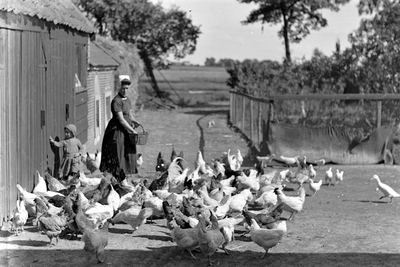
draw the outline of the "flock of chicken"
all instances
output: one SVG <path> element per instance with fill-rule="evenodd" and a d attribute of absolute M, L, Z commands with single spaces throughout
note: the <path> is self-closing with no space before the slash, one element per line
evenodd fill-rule
<path fill-rule="evenodd" d="M 90 260 L 94 255 L 99 263 L 105 261 L 104 250 L 108 243 L 108 228 L 112 225 L 119 223 L 129 224 L 135 232 L 148 219 L 165 218 L 167 226 L 170 230 L 171 239 L 183 250 L 187 250 L 193 259 L 197 259 L 191 251 L 198 250 L 208 257 L 209 266 L 213 263 L 211 256 L 220 248 L 228 254 L 227 245 L 234 241 L 235 227 L 240 226 L 247 230 L 253 242 L 265 250 L 264 258 L 270 249 L 279 244 L 287 231 L 286 220 L 292 220 L 295 215 L 303 209 L 306 193 L 303 185 L 308 183 L 313 197 L 322 186 L 322 180 L 315 181 L 316 172 L 313 165 L 306 162 L 306 157 L 286 158 L 288 164 L 294 164 L 298 167 L 280 170 L 265 167 L 276 155 L 257 157 L 258 162 L 253 168 L 245 169 L 241 167 L 243 160 L 239 149 L 236 154 L 224 153 L 221 158 L 206 164 L 201 151 L 198 151 L 193 172 L 187 166 L 182 151 L 178 156 L 173 148 L 169 163 L 159 153 L 156 166 L 157 176 L 149 185 L 145 179 L 116 181 L 110 174 L 105 173 L 100 177 L 88 177 L 83 173 L 65 180 L 56 179 L 47 172 L 42 175 L 37 171 L 38 180 L 32 192 L 28 192 L 18 184 L 19 198 L 12 218 L 14 230 L 17 236 L 23 228 L 29 217 L 33 218 L 33 224 L 50 238 L 50 246 L 54 237 L 58 243 L 59 236 L 76 237 L 80 235 Z M 326 172 L 325 185 L 334 185 L 343 181 L 344 172 L 338 170 L 334 173 L 331 166 Z M 378 187 L 391 202 L 392 198 L 400 195 L 374 175 L 372 179 L 376 179 Z M 298 184 L 297 196 L 287 196 L 284 192 L 286 183 Z M 286 219 L 281 215 L 285 212 L 291 215 Z"/>

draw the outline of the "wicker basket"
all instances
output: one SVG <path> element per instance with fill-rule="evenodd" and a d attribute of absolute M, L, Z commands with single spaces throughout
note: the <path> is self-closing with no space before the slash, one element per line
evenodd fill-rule
<path fill-rule="evenodd" d="M 135 134 L 129 134 L 129 138 L 132 145 L 145 145 L 147 143 L 148 135 L 149 133 L 145 131 L 144 127 L 142 125 L 138 125 L 142 128 L 142 132 L 141 133 L 139 132 Z"/>

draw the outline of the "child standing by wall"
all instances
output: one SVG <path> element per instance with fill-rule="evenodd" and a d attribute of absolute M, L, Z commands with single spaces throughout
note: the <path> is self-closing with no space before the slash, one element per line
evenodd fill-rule
<path fill-rule="evenodd" d="M 49 141 L 50 139 L 50 144 L 63 149 L 63 156 L 61 164 L 59 171 L 59 178 L 66 179 L 69 175 L 73 175 L 77 173 L 82 170 L 82 166 L 81 157 L 83 154 L 83 147 L 79 139 L 75 137 L 77 129 L 75 125 L 71 124 L 64 127 L 65 139 L 59 142 L 53 140 L 50 135 Z"/>

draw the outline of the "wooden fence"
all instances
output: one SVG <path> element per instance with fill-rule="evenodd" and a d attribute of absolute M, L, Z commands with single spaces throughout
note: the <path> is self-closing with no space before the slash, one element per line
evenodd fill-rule
<path fill-rule="evenodd" d="M 260 150 L 260 146 L 263 141 L 266 140 L 265 132 L 268 119 L 274 120 L 275 116 L 274 112 L 275 108 L 274 103 L 277 101 L 293 101 L 322 100 L 361 100 L 376 101 L 376 117 L 375 124 L 377 127 L 381 126 L 382 116 L 382 101 L 389 100 L 400 100 L 400 94 L 328 94 L 296 95 L 281 95 L 271 96 L 268 98 L 259 98 L 246 94 L 234 91 L 230 91 L 230 121 L 232 125 L 236 127 L 253 142 L 253 146 Z"/>

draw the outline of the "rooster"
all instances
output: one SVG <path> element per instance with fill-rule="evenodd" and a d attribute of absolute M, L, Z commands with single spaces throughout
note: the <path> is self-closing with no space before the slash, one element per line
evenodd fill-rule
<path fill-rule="evenodd" d="M 99 263 L 103 263 L 104 262 L 106 257 L 103 256 L 105 247 L 108 245 L 108 231 L 109 223 L 107 220 L 104 224 L 97 229 L 90 229 L 88 228 L 84 230 L 81 241 L 82 240 L 84 243 L 84 250 L 88 253 L 90 253 L 89 256 L 91 259 L 90 255 L 94 253 Z"/>
<path fill-rule="evenodd" d="M 28 217 L 28 213 L 25 207 L 25 203 L 22 197 L 19 197 L 21 198 L 17 200 L 17 204 L 15 209 L 13 213 L 13 219 L 12 217 L 13 225 L 13 229 L 15 232 L 16 236 L 18 236 L 18 230 L 24 231 L 24 225 L 26 224 Z"/>

